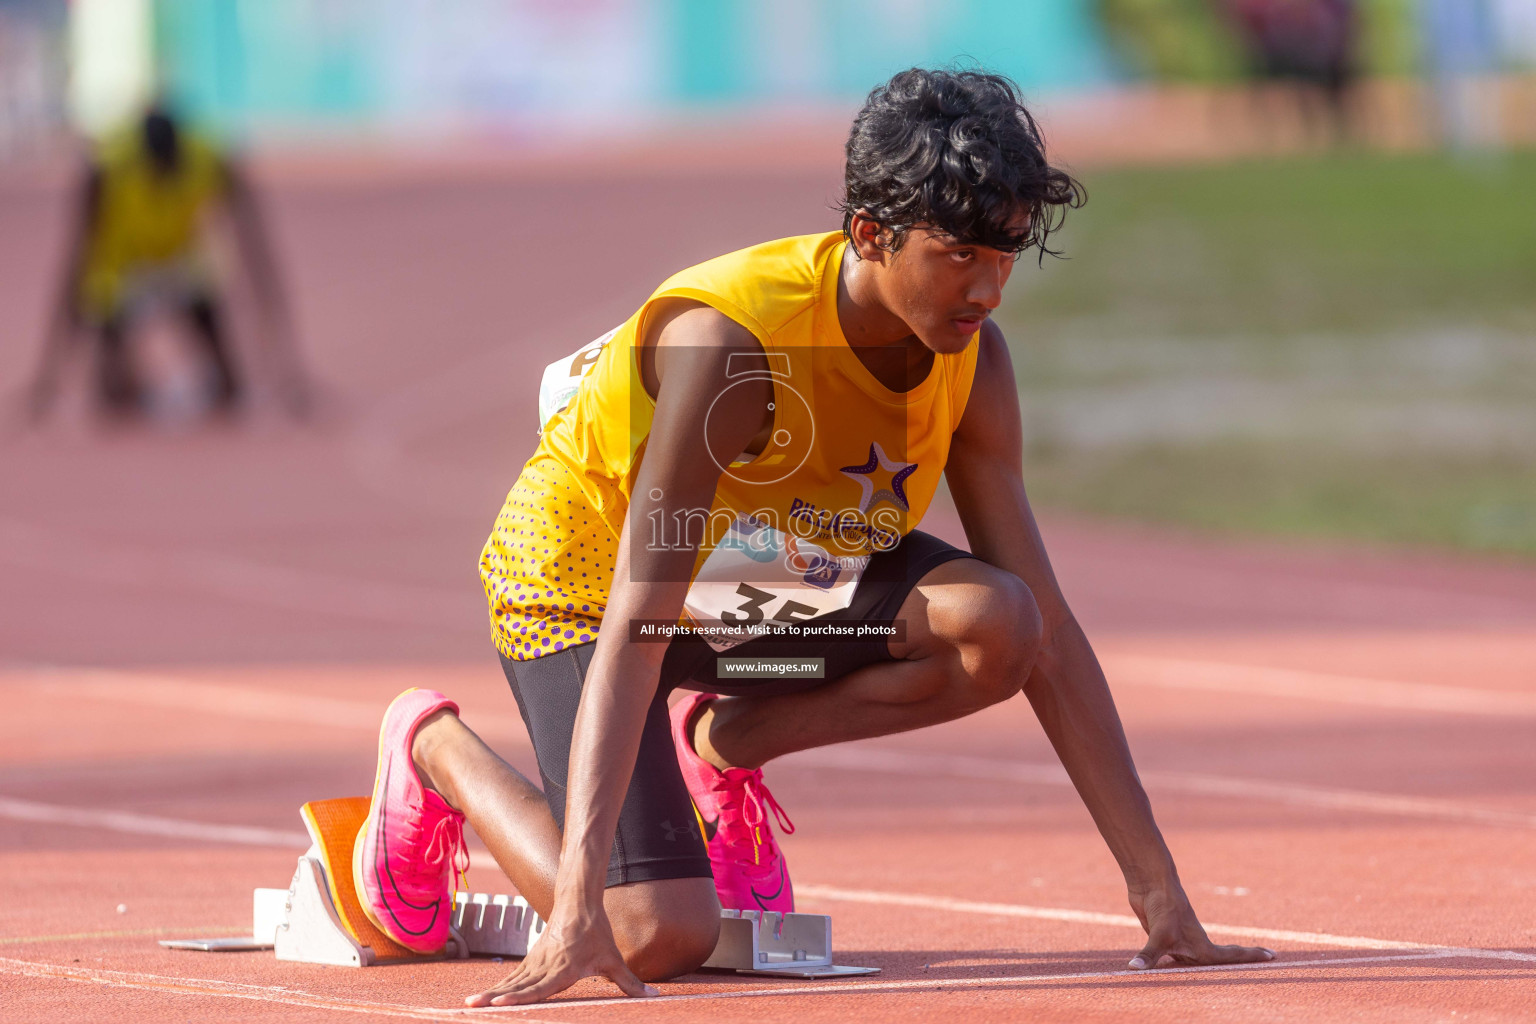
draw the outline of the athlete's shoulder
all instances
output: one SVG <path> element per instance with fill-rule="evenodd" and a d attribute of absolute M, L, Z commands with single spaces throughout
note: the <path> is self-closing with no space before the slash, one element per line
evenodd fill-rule
<path fill-rule="evenodd" d="M 976 361 L 982 370 L 994 370 L 1011 365 L 1011 358 L 1003 331 L 991 316 L 981 323 L 976 348 Z"/>
<path fill-rule="evenodd" d="M 1017 403 L 1017 387 L 1010 353 L 1002 329 L 990 317 L 981 325 L 976 342 L 954 356 L 955 362 L 950 384 L 952 392 L 953 424 L 957 431 L 965 419 L 965 412 L 974 406 L 983 422 L 993 420 L 1003 406 Z"/>
<path fill-rule="evenodd" d="M 91 147 L 90 159 L 93 164 L 104 172 L 110 173 L 118 171 L 135 161 L 140 155 L 141 145 L 137 133 L 127 129 L 120 129 L 107 134 Z"/>
<path fill-rule="evenodd" d="M 722 255 L 674 274 L 663 283 L 654 295 L 690 295 L 714 305 L 724 304 L 746 313 L 770 332 L 816 303 L 820 273 L 828 251 L 842 240 L 841 231 L 780 238 Z"/>

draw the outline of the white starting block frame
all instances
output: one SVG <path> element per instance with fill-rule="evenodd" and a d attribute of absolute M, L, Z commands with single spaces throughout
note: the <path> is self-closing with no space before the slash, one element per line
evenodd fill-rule
<path fill-rule="evenodd" d="M 875 974 L 880 968 L 833 965 L 830 916 L 809 914 L 722 909 L 721 931 L 716 949 L 702 967 L 732 970 L 745 974 L 805 978 L 823 978 Z"/>
<path fill-rule="evenodd" d="M 318 850 L 313 848 L 300 858 L 289 889 L 257 888 L 253 894 L 253 929 L 251 937 L 160 941 L 167 948 L 210 950 L 273 949 L 278 960 L 362 968 L 380 962 L 373 949 L 354 938 L 343 925 L 332 902 Z M 810 914 L 723 910 L 718 946 L 703 967 L 741 973 L 806 979 L 876 974 L 880 968 L 833 965 L 830 916 Z M 471 956 L 524 957 L 545 933 L 546 925 L 523 897 L 483 893 L 455 892 L 449 940 L 441 954 L 421 959 L 461 959 Z"/>

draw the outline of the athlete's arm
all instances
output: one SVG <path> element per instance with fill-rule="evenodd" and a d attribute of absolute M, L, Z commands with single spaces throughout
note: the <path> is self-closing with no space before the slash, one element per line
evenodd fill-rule
<path fill-rule="evenodd" d="M 1165 955 L 1180 963 L 1227 963 L 1269 959 L 1267 950 L 1211 944 L 1192 910 L 1139 778 L 1107 682 L 1087 639 L 1061 594 L 1026 495 L 1022 474 L 1022 426 L 1012 362 L 1001 332 L 990 320 L 983 325 L 972 393 L 955 435 L 945 474 L 973 553 L 990 564 L 1014 573 L 1031 588 L 1044 622 L 1043 646 L 1023 689 L 1047 735 L 1125 876 L 1132 907 L 1148 932 L 1148 942 L 1131 966 L 1154 967 Z"/>
<path fill-rule="evenodd" d="M 58 377 L 67 351 L 80 323 L 79 292 L 89 239 L 94 229 L 100 202 L 102 181 L 100 169 L 93 164 L 86 168 L 75 194 L 61 281 L 28 397 L 28 415 L 34 420 L 41 419 L 51 406 L 57 390 Z"/>
<path fill-rule="evenodd" d="M 651 525 L 656 514 L 668 517 L 690 509 L 711 510 L 722 467 L 741 453 L 760 430 L 772 385 L 763 378 L 761 393 L 710 408 L 727 381 L 727 363 L 733 357 L 767 363 L 754 336 L 715 310 L 697 306 L 677 312 L 660 328 L 655 352 L 656 406 L 619 545 L 610 596 L 578 708 L 571 747 L 564 832 L 549 929 L 521 966 L 498 987 L 468 1000 L 473 1005 L 509 1005 L 541 1001 L 586 976 L 606 975 L 630 995 L 644 994 L 644 987 L 622 962 L 603 908 L 605 881 L 618 819 L 636 759 L 645 717 L 656 692 L 667 644 L 631 642 L 628 626 L 632 620 L 679 621 L 698 548 L 698 537 L 663 548 L 652 543 Z"/>
<path fill-rule="evenodd" d="M 263 212 L 242 163 L 232 158 L 224 158 L 221 169 L 225 184 L 225 201 L 244 265 L 260 304 L 263 321 L 262 341 L 281 363 L 281 395 L 290 412 L 297 416 L 308 413 L 311 400 L 311 386 L 299 352 L 290 310 L 270 241 Z"/>

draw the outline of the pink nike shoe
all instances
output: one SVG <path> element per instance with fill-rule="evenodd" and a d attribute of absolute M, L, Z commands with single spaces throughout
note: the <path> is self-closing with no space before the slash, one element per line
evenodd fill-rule
<path fill-rule="evenodd" d="M 445 947 L 449 932 L 454 873 L 467 871 L 469 861 L 462 834 L 464 816 L 423 785 L 412 759 L 411 748 L 416 731 L 426 718 L 442 708 L 457 713 L 459 707 L 442 693 L 413 687 L 394 698 L 385 713 L 380 732 L 378 768 L 369 813 L 356 839 L 353 855 L 354 884 L 365 916 L 390 938 L 406 948 L 423 953 L 434 953 Z"/>
<path fill-rule="evenodd" d="M 717 696 L 713 694 L 692 694 L 675 706 L 670 711 L 673 737 L 679 763 L 703 833 L 721 906 L 726 909 L 792 912 L 794 908 L 793 890 L 784 858 L 775 839 L 768 819 L 770 811 L 786 834 L 794 833 L 794 826 L 763 783 L 763 771 L 735 768 L 721 771 L 699 757 L 694 748 L 689 727 L 701 704 Z"/>

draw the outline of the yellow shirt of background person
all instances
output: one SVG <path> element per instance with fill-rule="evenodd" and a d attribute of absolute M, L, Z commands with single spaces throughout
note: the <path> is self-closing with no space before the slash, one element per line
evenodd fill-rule
<path fill-rule="evenodd" d="M 205 273 L 199 254 L 199 240 L 207 211 L 226 194 L 228 181 L 223 160 L 211 144 L 184 130 L 180 133 L 177 168 L 170 174 L 156 167 L 139 131 L 127 131 L 104 142 L 96 156 L 99 186 L 96 216 L 86 243 L 77 299 L 83 311 L 102 320 L 113 315 L 123 302 L 127 284 L 136 273 L 169 270 L 195 276 Z"/>
<path fill-rule="evenodd" d="M 837 606 L 834 594 L 850 595 L 869 553 L 890 547 L 920 522 L 938 485 L 974 376 L 977 346 L 935 358 L 928 376 L 903 393 L 890 390 L 869 371 L 845 340 L 837 320 L 838 277 L 846 242 L 841 231 L 772 241 L 702 263 L 669 278 L 627 322 L 550 370 L 580 378 L 568 405 L 548 418 L 540 444 L 511 491 L 480 557 L 497 647 L 508 657 L 521 661 L 595 639 L 608 596 L 634 478 L 648 437 L 654 404 L 641 383 L 635 345 L 661 300 L 684 299 L 706 303 L 755 334 L 770 365 L 745 375 L 773 377 L 774 427 L 765 450 L 723 468 L 711 516 L 694 521 L 638 524 L 665 542 L 690 529 L 702 540 L 687 612 L 710 616 L 706 578 L 714 578 L 730 595 L 732 566 L 726 538 L 750 561 L 761 525 L 779 530 L 779 549 L 805 547 L 804 578 L 793 582 L 804 596 L 793 607 L 821 612 Z"/>

